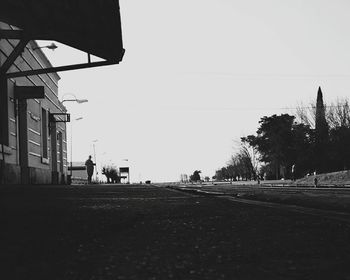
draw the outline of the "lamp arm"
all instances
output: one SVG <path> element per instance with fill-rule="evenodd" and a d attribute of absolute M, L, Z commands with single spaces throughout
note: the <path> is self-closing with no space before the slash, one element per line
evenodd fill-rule
<path fill-rule="evenodd" d="M 77 99 L 66 99 L 61 101 L 62 104 L 67 101 L 77 101 Z"/>

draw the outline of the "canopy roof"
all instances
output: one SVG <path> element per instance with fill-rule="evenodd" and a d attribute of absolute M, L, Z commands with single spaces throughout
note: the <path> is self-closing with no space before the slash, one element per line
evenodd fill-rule
<path fill-rule="evenodd" d="M 0 21 L 13 25 L 23 30 L 24 34 L 32 40 L 54 40 L 109 61 L 121 61 L 124 51 L 122 43 L 121 25 L 118 0 L 1 0 L 0 9 Z"/>

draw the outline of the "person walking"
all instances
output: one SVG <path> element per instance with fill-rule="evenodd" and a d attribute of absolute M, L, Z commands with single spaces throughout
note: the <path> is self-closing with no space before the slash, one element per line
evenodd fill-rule
<path fill-rule="evenodd" d="M 93 174 L 95 162 L 94 164 L 92 160 L 91 159 L 91 154 L 88 159 L 87 159 L 85 163 L 88 177 L 88 184 L 91 184 L 91 179 Z"/>

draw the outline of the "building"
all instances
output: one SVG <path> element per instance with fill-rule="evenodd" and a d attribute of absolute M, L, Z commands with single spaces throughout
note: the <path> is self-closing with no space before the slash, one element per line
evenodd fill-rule
<path fill-rule="evenodd" d="M 65 183 L 67 172 L 67 149 L 65 116 L 66 110 L 58 98 L 58 82 L 60 78 L 55 72 L 46 74 L 20 77 L 7 79 L 2 82 L 1 89 L 2 93 L 0 105 L 1 109 L 1 152 L 0 156 L 1 162 L 1 179 L 2 183 L 31 184 Z M 10 66 L 18 71 L 23 71 L 29 69 L 42 69 L 52 66 L 35 41 L 30 41 L 25 47 L 20 57 Z M 0 66 L 6 61 L 14 50 L 16 43 L 14 39 L 2 39 L 0 43 Z M 10 25 L 0 22 L 0 29 L 14 29 Z M 31 98 L 32 94 L 38 94 L 37 98 Z M 27 96 L 23 96 L 22 91 L 26 91 Z"/>
<path fill-rule="evenodd" d="M 67 179 L 67 161 L 66 122 L 70 120 L 66 110 L 58 98 L 58 82 L 60 78 L 56 72 L 118 64 L 122 60 L 124 53 L 122 42 L 119 8 L 119 1 L 115 0 L 94 1 L 78 0 L 44 0 L 38 1 L 16 0 L 3 0 L 0 4 L 0 184 L 32 184 L 65 183 Z M 87 53 L 87 62 L 78 64 L 53 67 L 37 45 L 35 40 L 47 40 L 59 42 Z M 91 55 L 102 58 L 102 61 L 91 62 Z"/>

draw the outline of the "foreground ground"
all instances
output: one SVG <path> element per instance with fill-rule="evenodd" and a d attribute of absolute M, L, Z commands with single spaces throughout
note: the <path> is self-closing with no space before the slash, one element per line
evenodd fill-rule
<path fill-rule="evenodd" d="M 279 203 L 287 205 L 297 205 L 311 208 L 336 211 L 346 213 L 350 213 L 350 187 L 337 186 L 333 187 L 328 187 L 320 186 L 316 187 L 304 186 L 304 187 L 291 184 L 282 184 L 278 183 L 270 184 L 258 184 L 254 182 L 238 182 L 226 183 L 216 183 L 212 184 L 208 183 L 202 184 L 165 184 L 162 185 L 174 189 L 195 193 L 203 193 L 219 195 L 228 195 L 236 198 Z"/>
<path fill-rule="evenodd" d="M 1 266 L 0 279 L 350 279 L 350 269 L 348 265 L 350 257 L 350 227 L 348 222 L 324 217 L 293 212 L 285 209 L 238 203 L 221 197 L 209 196 L 187 193 L 151 186 L 141 185 L 129 186 L 125 186 L 44 187 L 0 187 L 0 260 Z"/>

